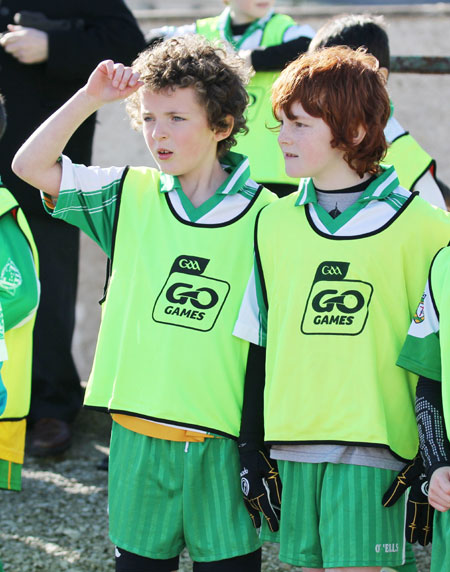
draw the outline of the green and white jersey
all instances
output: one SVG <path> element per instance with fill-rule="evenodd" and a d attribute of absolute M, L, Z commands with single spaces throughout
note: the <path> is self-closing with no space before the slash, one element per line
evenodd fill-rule
<path fill-rule="evenodd" d="M 275 13 L 272 9 L 263 17 L 253 22 L 247 29 L 245 34 L 238 36 L 232 34 L 231 27 L 230 9 L 227 6 L 218 17 L 218 27 L 222 41 L 227 42 L 232 45 L 235 50 L 253 50 L 259 48 L 262 44 L 263 35 L 268 22 L 273 18 Z M 164 37 L 165 39 L 176 36 L 198 33 L 198 27 L 196 22 L 190 24 L 179 26 L 166 26 L 151 30 L 151 37 Z M 282 44 L 296 39 L 302 37 L 312 38 L 315 33 L 314 29 L 310 26 L 306 24 L 298 24 L 292 21 L 292 24 L 284 30 L 281 40 Z"/>
<path fill-rule="evenodd" d="M 0 190 L 0 302 L 4 316 L 4 332 L 10 358 L 3 366 L 2 375 L 8 394 L 7 405 L 1 416 L 0 421 L 9 421 L 23 418 L 28 415 L 31 390 L 32 350 L 32 336 L 37 307 L 39 301 L 40 285 L 38 277 L 38 253 L 29 226 L 14 196 L 4 186 Z"/>
<path fill-rule="evenodd" d="M 10 210 L 0 217 L 0 300 L 3 308 L 5 319 L 5 331 L 19 327 L 34 317 L 38 306 L 40 293 L 40 285 L 32 252 L 29 244 L 15 217 Z"/>
<path fill-rule="evenodd" d="M 253 22 L 242 36 L 233 36 L 231 28 L 231 21 L 230 8 L 227 6 L 217 19 L 217 25 L 222 41 L 231 44 L 237 50 L 253 50 L 265 44 L 263 40 L 265 31 L 269 22 L 276 16 L 274 10 L 270 10 L 265 16 Z M 315 31 L 308 25 L 298 25 L 292 19 L 283 31 L 280 44 L 302 37 L 313 38 Z M 198 22 L 197 24 L 197 32 L 198 30 Z"/>
<path fill-rule="evenodd" d="M 62 156 L 62 165 L 63 169 L 60 193 L 55 206 L 50 196 L 43 195 L 43 206 L 49 214 L 80 228 L 100 246 L 107 256 L 111 258 L 111 250 L 116 212 L 126 167 L 114 167 L 104 168 L 74 164 L 67 156 Z M 260 186 L 250 178 L 248 159 L 242 155 L 231 152 L 221 159 L 223 168 L 230 174 L 212 197 L 198 207 L 194 207 L 184 193 L 177 177 L 161 173 L 160 192 L 166 194 L 170 207 L 181 219 L 197 225 L 212 225 L 219 224 L 232 220 L 246 209 Z"/>
<path fill-rule="evenodd" d="M 438 381 L 442 381 L 442 356 L 443 339 L 440 324 L 442 312 L 445 321 L 449 311 L 446 307 L 442 307 L 443 300 L 440 300 L 439 291 L 450 291 L 450 246 L 438 252 L 431 265 L 428 279 L 425 288 L 410 326 L 406 340 L 396 364 L 419 375 Z"/>
<path fill-rule="evenodd" d="M 265 399 L 265 439 L 272 444 L 272 455 L 282 459 L 309 462 L 338 462 L 392 468 L 393 453 L 398 458 L 411 458 L 417 449 L 413 396 L 416 378 L 399 374 L 395 362 L 415 308 L 414 293 L 418 298 L 434 250 L 448 241 L 450 230 L 448 214 L 429 205 L 419 197 L 400 187 L 394 168 L 388 167 L 372 181 L 356 202 L 334 219 L 318 203 L 311 179 L 303 180 L 297 193 L 263 209 L 258 222 L 255 265 L 233 334 L 267 348 Z M 384 449 L 385 455 L 373 455 L 373 463 L 366 459 L 373 448 Z M 401 430 L 394 421 L 401 408 L 404 419 Z M 338 450 L 341 444 L 347 451 Z"/>

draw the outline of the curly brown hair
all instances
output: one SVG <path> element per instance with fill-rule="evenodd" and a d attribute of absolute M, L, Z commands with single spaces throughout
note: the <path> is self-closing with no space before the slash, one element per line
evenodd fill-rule
<path fill-rule="evenodd" d="M 209 126 L 214 131 L 222 131 L 228 128 L 227 116 L 231 115 L 234 120 L 232 131 L 226 139 L 219 141 L 217 151 L 219 157 L 223 156 L 236 143 L 235 134 L 248 132 L 244 115 L 248 102 L 248 97 L 245 87 L 250 75 L 246 72 L 243 60 L 233 53 L 228 52 L 218 45 L 213 45 L 197 34 L 171 38 L 157 44 L 141 53 L 133 64 L 133 69 L 140 73 L 140 79 L 144 84 L 141 89 L 157 92 L 179 88 L 194 87 L 199 103 L 205 108 Z M 126 108 L 131 120 L 132 127 L 140 131 L 142 127 L 140 96 L 138 90 L 128 98 Z"/>
<path fill-rule="evenodd" d="M 365 173 L 376 174 L 380 171 L 379 163 L 386 153 L 387 143 L 384 134 L 384 129 L 390 114 L 390 102 L 383 75 L 378 71 L 379 65 L 377 59 L 369 54 L 362 48 L 355 50 L 342 46 L 321 49 L 303 55 L 286 67 L 274 84 L 272 90 L 272 103 L 274 115 L 278 117 L 282 109 L 288 118 L 293 119 L 291 107 L 294 102 L 299 102 L 309 115 L 321 118 L 330 128 L 333 136 L 331 146 L 345 151 L 344 158 L 350 167 L 362 177 Z M 354 140 L 360 125 L 365 129 L 365 135 L 362 141 L 356 144 Z"/>

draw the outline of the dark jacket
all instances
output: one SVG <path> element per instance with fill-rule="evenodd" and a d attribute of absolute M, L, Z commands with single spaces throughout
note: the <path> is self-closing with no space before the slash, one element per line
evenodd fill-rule
<path fill-rule="evenodd" d="M 144 38 L 133 16 L 122 0 L 0 0 L 0 32 L 6 31 L 8 23 L 13 23 L 14 14 L 25 11 L 39 11 L 51 19 L 68 19 L 66 29 L 48 31 L 49 41 L 49 57 L 46 63 L 30 65 L 20 63 L 0 47 L 0 90 L 5 97 L 8 122 L 6 133 L 0 143 L 0 173 L 4 184 L 13 193 L 28 215 L 45 215 L 41 205 L 39 194 L 14 175 L 10 167 L 13 156 L 19 147 L 37 127 L 83 85 L 97 64 L 102 60 L 111 59 L 129 64 L 145 46 Z M 92 115 L 71 138 L 65 151 L 75 162 L 90 164 L 95 121 Z"/>

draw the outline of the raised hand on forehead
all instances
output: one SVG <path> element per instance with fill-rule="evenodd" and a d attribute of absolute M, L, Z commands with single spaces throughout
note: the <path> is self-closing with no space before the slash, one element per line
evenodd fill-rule
<path fill-rule="evenodd" d="M 131 67 L 125 66 L 121 63 L 116 63 L 111 60 L 105 60 L 100 63 L 91 74 L 85 87 L 86 94 L 105 103 L 124 99 L 140 88 L 144 84 L 139 79 L 140 76 L 138 72 L 134 72 Z"/>

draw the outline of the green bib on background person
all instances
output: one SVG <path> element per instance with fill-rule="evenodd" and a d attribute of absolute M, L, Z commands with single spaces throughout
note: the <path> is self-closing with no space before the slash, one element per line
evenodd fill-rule
<path fill-rule="evenodd" d="M 403 127 L 394 116 L 394 107 L 391 101 L 391 115 L 385 128 L 384 133 L 389 146 L 385 157 L 381 165 L 394 165 L 399 181 L 401 186 L 411 191 L 422 176 L 429 170 L 435 171 L 435 161 Z"/>
<path fill-rule="evenodd" d="M 38 272 L 38 257 L 36 247 L 30 229 L 23 213 L 14 197 L 4 188 L 0 188 L 0 222 L 2 226 L 1 239 L 2 244 L 0 260 L 0 275 L 2 303 L 5 325 L 5 339 L 9 358 L 3 365 L 1 374 L 8 393 L 6 408 L 0 417 L 0 421 L 22 419 L 28 415 L 31 391 L 32 337 L 37 304 L 39 299 Z M 14 210 L 17 217 L 11 216 Z"/>
<path fill-rule="evenodd" d="M 111 273 L 93 367 L 86 391 L 85 405 L 118 413 L 130 413 L 157 421 L 216 432 L 229 436 L 238 436 L 248 344 L 231 335 L 252 266 L 254 222 L 260 209 L 274 198 L 270 192 L 262 188 L 238 217 L 223 224 L 202 225 L 180 219 L 172 208 L 165 193 L 159 192 L 159 173 L 156 169 L 130 168 L 125 176 L 120 206 Z"/>
<path fill-rule="evenodd" d="M 265 441 L 272 443 L 332 443 L 385 446 L 400 458 L 411 459 L 417 453 L 418 442 L 414 406 L 416 376 L 394 366 L 427 274 L 429 263 L 439 244 L 448 240 L 449 227 L 443 211 L 438 212 L 418 197 L 414 197 L 382 228 L 366 235 L 345 237 L 322 234 L 313 228 L 307 207 L 295 206 L 297 192 L 262 211 L 258 221 L 257 244 L 270 313 L 268 323 L 265 398 Z M 415 244 L 415 228 L 428 228 L 428 239 Z M 414 244 L 415 256 L 405 256 L 403 244 Z M 307 379 L 311 379 L 311 391 L 301 391 Z"/>
<path fill-rule="evenodd" d="M 232 150 L 249 156 L 251 176 L 255 181 L 262 183 L 281 183 L 298 185 L 299 181 L 286 175 L 284 158 L 277 142 L 278 132 L 267 128 L 272 127 L 277 127 L 278 123 L 273 116 L 271 101 L 271 89 L 280 72 L 256 72 L 246 88 L 249 95 L 249 105 L 246 118 L 249 131 L 246 135 L 236 135 L 237 144 Z M 288 28 L 295 25 L 295 21 L 289 16 L 281 14 L 274 14 L 265 25 L 260 44 L 261 48 L 281 44 L 285 33 Z M 222 15 L 215 17 L 197 20 L 196 25 L 197 32 L 211 41 L 223 41 L 220 26 Z M 240 43 L 246 38 L 245 33 Z M 234 47 L 239 50 L 240 45 Z"/>
<path fill-rule="evenodd" d="M 394 165 L 396 171 L 398 175 L 400 185 L 409 190 L 413 190 L 414 186 L 417 182 L 435 162 L 432 158 L 418 143 L 409 133 L 405 132 L 402 136 L 393 141 L 388 148 L 387 153 L 382 163 L 384 165 Z"/>

